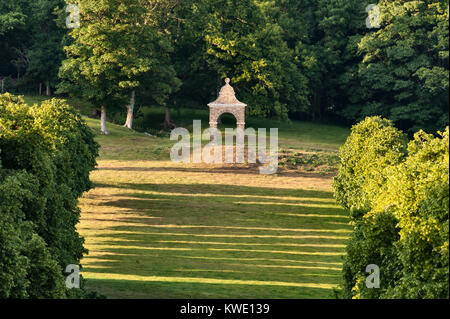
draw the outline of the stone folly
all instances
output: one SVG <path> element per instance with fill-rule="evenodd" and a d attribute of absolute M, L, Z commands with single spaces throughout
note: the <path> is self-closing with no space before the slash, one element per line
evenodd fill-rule
<path fill-rule="evenodd" d="M 247 105 L 241 102 L 236 98 L 234 90 L 230 85 L 230 79 L 226 77 L 225 82 L 226 84 L 220 90 L 218 98 L 214 101 L 208 104 L 210 111 L 210 119 L 209 121 L 210 129 L 213 130 L 217 129 L 218 120 L 221 115 L 225 113 L 229 113 L 235 116 L 237 124 L 237 129 L 245 130 L 245 108 Z"/>

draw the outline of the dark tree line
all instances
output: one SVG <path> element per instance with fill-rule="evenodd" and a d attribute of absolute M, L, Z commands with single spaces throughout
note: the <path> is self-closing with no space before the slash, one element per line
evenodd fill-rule
<path fill-rule="evenodd" d="M 65 24 L 67 3 L 63 0 L 3 0 L 0 4 L 0 77 L 6 90 L 21 92 L 28 90 L 42 94 L 70 94 L 91 101 L 96 107 L 125 112 L 124 105 L 132 115 L 134 103 L 167 107 L 166 125 L 170 126 L 170 109 L 178 107 L 202 107 L 213 98 L 226 76 L 230 77 L 241 99 L 249 104 L 248 113 L 253 116 L 314 120 L 329 119 L 351 123 L 372 115 L 388 116 L 401 129 L 415 131 L 420 128 L 432 131 L 443 128 L 448 122 L 448 23 L 449 7 L 448 0 L 380 0 L 378 4 L 380 12 L 379 28 L 366 28 L 367 6 L 372 1 L 342 0 L 144 0 L 108 1 L 80 0 L 66 1 L 79 5 L 81 14 L 81 29 L 68 30 Z"/>

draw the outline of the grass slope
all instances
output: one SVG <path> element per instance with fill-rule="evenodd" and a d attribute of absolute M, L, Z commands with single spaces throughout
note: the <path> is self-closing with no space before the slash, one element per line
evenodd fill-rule
<path fill-rule="evenodd" d="M 235 166 L 216 166 L 172 163 L 169 159 L 169 151 L 174 142 L 165 137 L 150 137 L 129 130 L 117 125 L 109 124 L 111 135 L 96 137 L 102 146 L 97 170 L 90 175 L 96 187 L 84 195 L 80 202 L 82 217 L 78 229 L 85 238 L 89 254 L 82 260 L 84 277 L 88 279 L 88 287 L 112 298 L 333 298 L 333 288 L 339 284 L 345 243 L 350 231 L 346 214 L 335 202 L 332 195 L 330 175 L 298 169 L 283 170 L 275 175 L 266 176 L 258 174 L 257 168 Z M 348 130 L 332 126 L 294 122 L 288 125 L 269 121 L 249 121 L 252 127 L 280 127 L 280 148 L 296 152 L 336 154 L 338 147 L 346 138 Z M 187 127 L 193 118 L 203 119 L 204 112 L 181 111 L 178 118 L 174 113 L 174 121 Z M 98 133 L 99 125 L 97 120 L 87 119 L 89 125 Z M 162 110 L 154 109 L 151 118 L 159 119 Z"/>

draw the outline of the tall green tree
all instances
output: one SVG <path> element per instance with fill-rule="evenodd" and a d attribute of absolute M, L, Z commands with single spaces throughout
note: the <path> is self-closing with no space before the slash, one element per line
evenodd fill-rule
<path fill-rule="evenodd" d="M 39 92 L 41 95 L 42 83 L 45 83 L 47 96 L 51 96 L 51 87 L 55 87 L 58 81 L 58 72 L 60 64 L 64 57 L 63 48 L 64 37 L 68 31 L 63 22 L 63 17 L 65 5 L 64 0 L 38 0 L 31 3 L 31 14 L 29 22 L 31 26 L 31 43 L 27 53 L 29 61 L 26 74 L 30 81 L 39 83 Z"/>
<path fill-rule="evenodd" d="M 96 106 L 101 108 L 101 134 L 109 134 L 106 125 L 106 109 L 121 108 L 126 102 L 133 91 L 141 85 L 140 79 L 159 62 L 152 53 L 161 41 L 163 40 L 154 25 L 151 11 L 156 1 L 136 0 L 119 1 L 115 0 L 96 1 L 90 0 L 80 0 L 74 2 L 79 6 L 81 19 L 81 27 L 73 30 L 70 34 L 74 43 L 64 48 L 68 58 L 64 60 L 60 71 L 60 76 L 63 80 L 59 88 L 59 92 L 67 92 L 90 101 Z"/>
<path fill-rule="evenodd" d="M 369 33 L 359 42 L 359 52 L 364 56 L 358 71 L 358 78 L 362 84 L 358 94 L 354 95 L 359 98 L 345 110 L 346 114 L 358 119 L 368 115 L 378 114 L 395 121 L 398 127 L 411 131 L 415 131 L 421 128 L 433 131 L 444 128 L 448 121 L 449 58 L 448 39 L 448 28 L 449 6 L 448 0 L 427 0 L 419 1 L 397 0 L 393 1 L 383 0 L 379 3 L 381 14 L 381 27 L 378 31 Z"/>
<path fill-rule="evenodd" d="M 30 22 L 29 17 L 31 16 L 30 1 L 28 0 L 1 0 L 0 5 L 0 76 L 15 76 L 18 80 L 23 74 L 27 67 L 29 59 L 26 54 L 26 50 L 30 44 Z"/>
<path fill-rule="evenodd" d="M 209 17 L 208 12 L 208 3 L 204 0 L 185 0 L 180 2 L 174 9 L 167 27 L 173 38 L 173 44 L 174 50 L 171 55 L 171 60 L 175 69 L 176 73 L 182 84 L 180 90 L 171 95 L 169 102 L 173 107 L 183 106 L 187 107 L 196 108 L 207 104 L 217 88 L 217 76 L 216 72 L 208 67 L 204 57 L 206 51 L 205 32 L 208 22 Z"/>
<path fill-rule="evenodd" d="M 355 90 L 359 85 L 356 74 L 362 58 L 357 54 L 358 44 L 361 39 L 369 30 L 366 25 L 367 16 L 366 7 L 372 1 L 349 0 L 345 1 L 335 0 L 319 0 L 316 14 L 319 38 L 314 51 L 315 61 L 320 61 L 323 65 L 319 74 L 315 71 L 311 87 L 314 96 L 313 105 L 313 114 L 320 118 L 326 113 L 333 116 L 340 115 L 340 111 L 347 106 L 350 100 L 354 98 Z"/>
<path fill-rule="evenodd" d="M 343 1 L 337 0 L 307 0 L 303 1 L 287 0 L 264 1 L 260 0 L 257 2 L 264 2 L 267 14 L 283 28 L 283 38 L 289 47 L 295 50 L 295 62 L 301 72 L 308 77 L 308 95 L 309 103 L 307 107 L 292 115 L 297 118 L 304 118 L 313 120 L 336 114 L 351 96 L 351 90 L 355 85 L 351 70 L 356 68 L 361 59 L 356 53 L 357 49 L 357 43 L 367 30 L 365 24 L 366 15 L 365 7 L 370 1 L 350 0 Z"/>
<path fill-rule="evenodd" d="M 141 4 L 146 8 L 149 18 L 153 26 L 158 33 L 158 41 L 154 41 L 152 49 L 144 54 L 149 56 L 153 61 L 151 69 L 143 75 L 140 79 L 141 84 L 138 90 L 138 100 L 151 106 L 165 106 L 165 119 L 163 125 L 164 128 L 169 129 L 175 126 L 171 121 L 168 101 L 171 95 L 179 89 L 182 82 L 178 79 L 173 60 L 174 44 L 179 33 L 174 32 L 174 24 L 178 24 L 178 8 L 184 2 L 179 0 L 152 0 L 146 1 Z M 128 109 L 128 114 L 126 126 L 130 118 L 130 108 L 133 104 L 133 94 Z"/>
<path fill-rule="evenodd" d="M 5 0 L 0 3 L 0 36 L 5 34 L 7 32 L 12 30 L 19 25 L 23 25 L 25 21 L 26 16 L 21 9 L 21 3 L 17 1 L 9 0 Z"/>

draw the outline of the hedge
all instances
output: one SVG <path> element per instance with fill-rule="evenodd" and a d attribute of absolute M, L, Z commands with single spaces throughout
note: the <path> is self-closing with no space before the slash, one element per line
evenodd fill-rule
<path fill-rule="evenodd" d="M 347 298 L 449 298 L 449 129 L 438 133 L 434 136 L 421 131 L 416 134 L 405 150 L 402 143 L 402 133 L 395 129 L 389 121 L 376 117 L 367 119 L 352 128 L 352 133 L 341 150 L 341 164 L 339 173 L 334 182 L 336 199 L 346 208 L 356 210 L 359 214 L 352 214 L 352 224 L 354 229 L 346 249 L 347 254 L 344 263 L 343 296 Z M 365 267 L 370 264 L 377 264 L 380 269 L 380 289 L 368 288 L 365 284 Z"/>
<path fill-rule="evenodd" d="M 76 225 L 79 221 L 80 212 L 77 206 L 78 198 L 92 187 L 88 174 L 95 168 L 99 145 L 94 140 L 94 135 L 84 121 L 79 113 L 62 100 L 54 99 L 46 101 L 39 105 L 28 106 L 21 98 L 7 93 L 0 96 L 0 298 L 58 298 L 71 297 L 74 293 L 65 288 L 63 271 L 68 264 L 79 264 L 81 257 L 88 251 L 83 247 L 84 240 L 76 230 Z"/>

